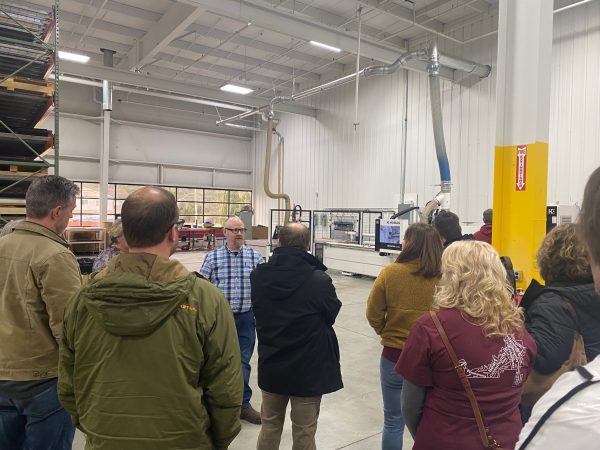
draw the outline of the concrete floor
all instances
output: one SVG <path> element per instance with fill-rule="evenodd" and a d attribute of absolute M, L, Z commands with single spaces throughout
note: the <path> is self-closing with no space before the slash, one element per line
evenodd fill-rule
<path fill-rule="evenodd" d="M 335 324 L 335 330 L 339 341 L 344 389 L 323 397 L 316 438 L 318 448 L 325 450 L 347 449 L 352 450 L 372 450 L 381 448 L 381 430 L 383 421 L 382 404 L 379 381 L 379 361 L 381 350 L 379 339 L 368 324 L 364 316 L 366 301 L 374 279 L 344 276 L 337 272 L 330 273 L 343 306 Z M 242 430 L 228 449 L 233 450 L 254 450 L 260 427 L 242 420 Z M 205 256 L 206 252 L 184 252 L 173 255 L 190 270 L 198 270 Z M 251 385 L 253 392 L 252 405 L 260 411 L 260 391 L 257 385 L 257 354 L 255 350 L 252 361 Z M 284 428 L 280 449 L 292 449 L 291 424 L 288 418 Z M 78 431 L 73 450 L 83 450 L 85 445 L 85 437 Z M 404 449 L 412 449 L 412 442 L 409 433 L 405 431 Z"/>

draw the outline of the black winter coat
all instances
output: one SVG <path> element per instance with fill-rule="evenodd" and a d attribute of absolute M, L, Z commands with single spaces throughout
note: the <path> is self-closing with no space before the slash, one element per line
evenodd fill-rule
<path fill-rule="evenodd" d="M 592 281 L 581 283 L 558 282 L 550 283 L 545 287 L 533 280 L 523 298 L 521 305 L 525 310 L 525 326 L 537 344 L 537 356 L 534 367 L 539 372 L 543 374 L 549 374 L 559 369 L 562 364 L 568 359 L 573 345 L 574 333 L 577 329 L 583 335 L 588 362 L 600 354 L 600 298 L 596 292 Z M 573 307 L 568 306 L 567 299 Z"/>
<path fill-rule="evenodd" d="M 338 342 L 332 326 L 341 306 L 331 279 L 325 272 L 327 268 L 310 254 L 298 248 L 282 247 L 276 249 L 267 263 L 259 265 L 251 274 L 251 295 L 258 340 L 258 385 L 264 391 L 282 395 L 303 397 L 316 396 L 336 391 L 343 387 L 339 360 L 340 356 Z"/>

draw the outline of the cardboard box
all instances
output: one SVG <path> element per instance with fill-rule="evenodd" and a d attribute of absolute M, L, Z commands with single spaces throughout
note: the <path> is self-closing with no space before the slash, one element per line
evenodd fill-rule
<path fill-rule="evenodd" d="M 268 227 L 260 225 L 256 226 L 252 226 L 252 239 L 268 239 L 269 235 L 268 234 Z"/>

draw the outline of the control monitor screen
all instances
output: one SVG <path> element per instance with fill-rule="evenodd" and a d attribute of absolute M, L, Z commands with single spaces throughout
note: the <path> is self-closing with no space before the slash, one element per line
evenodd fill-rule
<path fill-rule="evenodd" d="M 401 249 L 401 243 L 407 222 L 406 220 L 390 219 L 376 219 L 375 240 L 375 249 L 378 251 L 393 253 L 399 253 Z"/>

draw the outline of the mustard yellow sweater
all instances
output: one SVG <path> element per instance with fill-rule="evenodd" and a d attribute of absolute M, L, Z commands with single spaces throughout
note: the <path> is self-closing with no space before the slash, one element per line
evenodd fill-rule
<path fill-rule="evenodd" d="M 433 301 L 434 290 L 439 278 L 426 278 L 413 274 L 418 268 L 417 260 L 404 263 L 393 263 L 385 267 L 376 279 L 369 296 L 367 304 L 366 316 L 371 326 L 380 337 L 383 346 L 395 348 L 403 348 L 410 331 L 414 323 L 421 315 L 429 310 Z"/>

